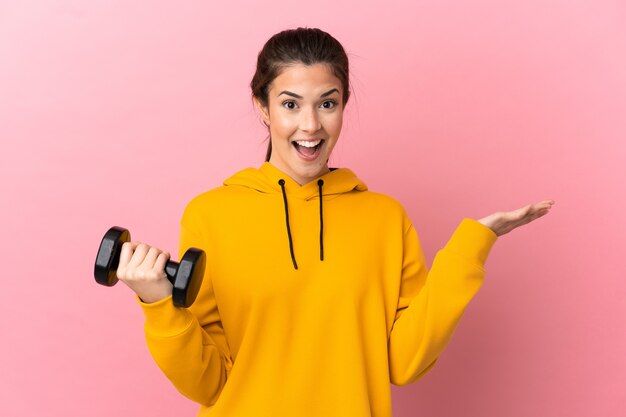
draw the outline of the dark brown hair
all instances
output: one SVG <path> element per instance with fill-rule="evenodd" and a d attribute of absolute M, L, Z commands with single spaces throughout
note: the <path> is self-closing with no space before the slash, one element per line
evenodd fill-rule
<path fill-rule="evenodd" d="M 319 29 L 299 27 L 295 29 L 285 30 L 274 35 L 267 41 L 258 55 L 256 71 L 250 84 L 253 96 L 265 107 L 269 106 L 268 93 L 272 82 L 282 71 L 286 66 L 301 63 L 308 66 L 319 63 L 327 64 L 333 74 L 341 81 L 343 89 L 342 106 L 346 105 L 350 96 L 349 81 L 349 64 L 347 55 L 342 45 L 331 35 Z M 272 149 L 270 137 L 265 161 L 269 161 Z"/>

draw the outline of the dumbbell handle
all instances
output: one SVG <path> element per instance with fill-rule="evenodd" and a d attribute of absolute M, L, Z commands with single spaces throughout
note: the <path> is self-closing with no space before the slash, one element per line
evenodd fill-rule
<path fill-rule="evenodd" d="M 167 278 L 170 283 L 174 284 L 175 278 L 180 265 L 178 262 L 168 260 L 165 267 L 165 271 Z"/>

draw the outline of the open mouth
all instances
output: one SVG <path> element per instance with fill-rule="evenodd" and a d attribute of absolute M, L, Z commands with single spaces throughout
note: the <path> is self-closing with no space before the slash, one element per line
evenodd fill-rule
<path fill-rule="evenodd" d="M 300 144 L 296 141 L 292 142 L 292 144 L 300 156 L 301 156 L 305 159 L 309 160 L 314 159 L 320 154 L 320 150 L 326 140 L 321 139 L 316 145 L 312 146 L 307 146 L 317 142 L 315 141 L 300 141 Z"/>

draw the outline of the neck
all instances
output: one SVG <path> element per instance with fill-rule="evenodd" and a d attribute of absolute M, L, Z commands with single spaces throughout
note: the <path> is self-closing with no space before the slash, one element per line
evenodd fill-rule
<path fill-rule="evenodd" d="M 295 173 L 290 170 L 279 163 L 275 163 L 271 158 L 270 161 L 266 161 L 287 175 L 293 180 L 301 186 L 302 186 L 331 171 L 329 168 L 327 163 L 321 168 L 319 172 L 316 173 L 309 177 L 302 176 Z"/>

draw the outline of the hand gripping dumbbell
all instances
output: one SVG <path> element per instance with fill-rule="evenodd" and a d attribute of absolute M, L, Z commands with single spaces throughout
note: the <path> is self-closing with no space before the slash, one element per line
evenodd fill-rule
<path fill-rule="evenodd" d="M 181 307 L 188 307 L 195 301 L 204 275 L 206 259 L 204 251 L 196 248 L 189 248 L 184 254 L 180 263 L 168 261 L 165 268 L 166 277 L 173 285 L 172 297 L 174 305 Z M 107 231 L 102 240 L 96 257 L 94 273 L 96 282 L 109 287 L 115 285 L 118 281 L 116 273 L 119 263 L 123 243 L 130 241 L 130 232 L 126 229 L 114 226 Z"/>

